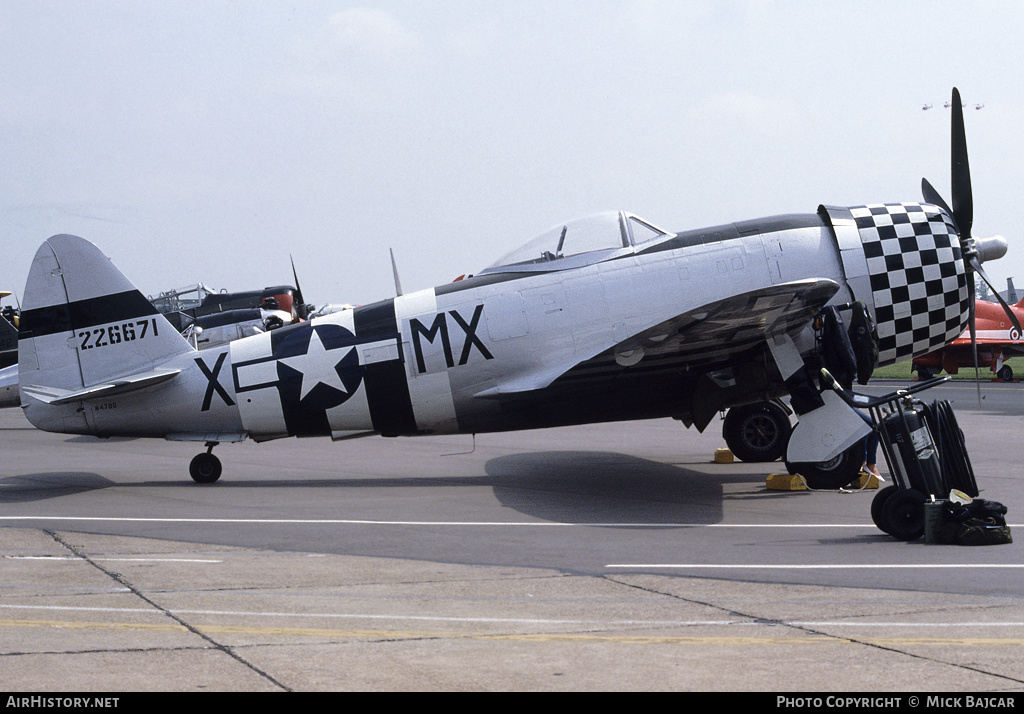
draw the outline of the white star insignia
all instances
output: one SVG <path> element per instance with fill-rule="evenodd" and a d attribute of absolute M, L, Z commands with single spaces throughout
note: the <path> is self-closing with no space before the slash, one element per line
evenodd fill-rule
<path fill-rule="evenodd" d="M 281 359 L 277 361 L 301 373 L 300 400 L 304 399 L 318 384 L 324 384 L 343 393 L 349 394 L 338 373 L 336 367 L 354 348 L 350 346 L 342 355 L 340 359 L 335 359 L 324 346 L 315 328 L 311 335 L 308 349 L 306 354 Z"/>

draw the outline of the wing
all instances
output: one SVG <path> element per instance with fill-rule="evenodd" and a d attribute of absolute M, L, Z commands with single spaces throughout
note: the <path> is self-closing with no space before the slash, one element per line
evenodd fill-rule
<path fill-rule="evenodd" d="M 566 383 L 591 380 L 630 368 L 637 370 L 691 370 L 723 363 L 731 357 L 752 350 L 772 336 L 795 333 L 804 327 L 840 289 L 835 281 L 811 279 L 791 282 L 743 293 L 690 310 L 614 344 L 599 353 L 568 364 L 549 365 L 530 373 L 517 375 L 475 396 L 485 398 L 499 398 L 546 388 L 555 382 Z"/>
<path fill-rule="evenodd" d="M 830 280 L 807 280 L 788 283 L 741 294 L 690 311 L 624 341 L 607 352 L 621 362 L 631 350 L 642 350 L 646 356 L 656 357 L 670 355 L 689 368 L 718 362 L 731 355 L 744 352 L 776 335 L 791 334 L 805 326 L 838 291 L 840 285 Z"/>

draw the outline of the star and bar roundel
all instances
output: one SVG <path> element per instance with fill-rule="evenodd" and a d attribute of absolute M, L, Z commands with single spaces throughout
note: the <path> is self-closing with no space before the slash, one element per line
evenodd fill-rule
<path fill-rule="evenodd" d="M 349 399 L 359 388 L 362 378 L 358 355 L 355 348 L 356 338 L 348 329 L 337 325 L 325 324 L 282 332 L 281 339 L 274 340 L 278 335 L 272 334 L 273 358 L 277 360 L 276 369 L 282 403 L 296 405 L 303 409 L 323 411 L 339 406 Z"/>
<path fill-rule="evenodd" d="M 258 390 L 275 389 L 279 395 L 281 414 L 291 435 L 317 435 L 331 432 L 327 412 L 342 405 L 356 394 L 364 380 L 365 368 L 360 363 L 356 335 L 345 327 L 335 324 L 303 324 L 280 328 L 269 333 L 269 352 L 260 357 L 245 360 L 232 365 L 236 392 L 241 397 Z"/>
<path fill-rule="evenodd" d="M 357 307 L 334 318 L 283 327 L 232 344 L 230 373 L 246 426 L 259 433 L 299 436 L 328 435 L 335 431 L 373 431 L 390 436 L 417 433 L 393 300 Z M 196 358 L 209 383 L 202 410 L 209 410 L 219 394 L 227 406 L 235 404 L 220 384 L 218 375 L 225 366 L 226 352 L 216 357 L 201 355 Z"/>

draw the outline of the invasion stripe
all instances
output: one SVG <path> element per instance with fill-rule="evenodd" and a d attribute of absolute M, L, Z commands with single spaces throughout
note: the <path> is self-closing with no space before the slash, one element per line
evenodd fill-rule
<path fill-rule="evenodd" d="M 411 435 L 416 433 L 417 429 L 403 360 L 393 360 L 364 365 L 364 379 L 370 415 L 374 430 L 385 436 Z M 355 308 L 353 317 L 357 338 L 361 341 L 395 340 L 401 356 L 401 340 L 393 299 Z"/>

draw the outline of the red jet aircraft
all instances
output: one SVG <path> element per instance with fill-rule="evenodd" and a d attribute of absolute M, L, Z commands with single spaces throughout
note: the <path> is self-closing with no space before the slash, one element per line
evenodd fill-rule
<path fill-rule="evenodd" d="M 977 365 L 989 367 L 1000 380 L 1013 381 L 1013 369 L 1004 362 L 1012 356 L 1024 355 L 1024 341 L 1021 334 L 1010 322 L 1000 304 L 977 299 L 975 303 L 976 319 Z M 969 330 L 947 346 L 913 359 L 912 364 L 921 379 L 927 379 L 942 371 L 956 375 L 961 367 L 973 367 L 975 363 Z M 1009 307 L 1016 315 L 1019 321 L 1024 325 L 1024 299 Z"/>

